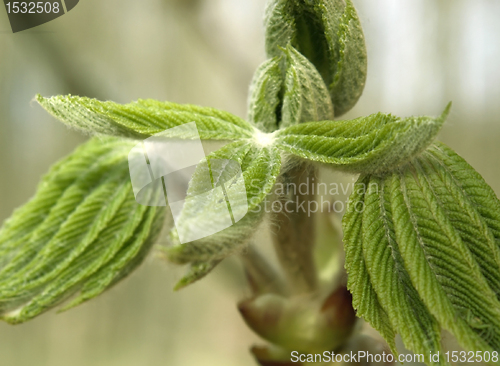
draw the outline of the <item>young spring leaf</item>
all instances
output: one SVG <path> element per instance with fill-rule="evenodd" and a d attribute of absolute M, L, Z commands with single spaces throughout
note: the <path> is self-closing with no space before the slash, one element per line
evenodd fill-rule
<path fill-rule="evenodd" d="M 334 76 L 332 82 L 328 84 L 333 103 L 335 107 L 335 114 L 337 117 L 343 115 L 355 105 L 361 96 L 365 85 L 367 70 L 367 55 L 363 31 L 356 11 L 353 4 L 350 0 L 345 0 L 346 6 L 337 33 L 337 48 L 333 52 L 338 59 L 336 67 L 332 65 Z M 333 21 L 326 13 L 323 13 L 323 21 L 327 24 Z M 335 37 L 332 32 L 333 26 L 326 26 L 326 29 L 330 31 L 326 38 Z"/>
<path fill-rule="evenodd" d="M 333 110 L 333 106 L 325 83 L 312 63 L 291 46 L 288 46 L 286 50 L 286 77 L 285 81 L 283 105 L 281 114 L 282 118 L 280 125 L 281 129 L 304 122 L 309 122 L 333 119 L 334 115 Z"/>
<path fill-rule="evenodd" d="M 258 68 L 256 72 L 250 88 L 250 94 L 248 112 L 248 120 L 256 125 L 261 131 L 269 133 L 275 131 L 278 127 L 278 111 L 281 100 L 279 95 L 283 86 L 283 79 L 280 64 L 280 58 L 276 57 L 266 61 Z"/>
<path fill-rule="evenodd" d="M 500 226 L 500 203 L 492 189 L 488 186 L 484 180 L 467 162 L 442 143 L 435 143 L 426 153 L 426 164 L 422 163 L 421 167 L 426 174 L 434 189 L 442 206 L 450 215 L 453 227 L 458 231 L 463 242 L 468 246 L 479 265 L 484 276 L 500 301 L 500 238 L 498 230 Z"/>
<path fill-rule="evenodd" d="M 205 263 L 221 260 L 231 254 L 240 251 L 256 229 L 263 215 L 261 204 L 273 187 L 281 166 L 281 160 L 279 152 L 272 146 L 257 146 L 247 141 L 240 141 L 229 144 L 206 157 L 210 167 L 212 179 L 208 188 L 205 179 L 208 167 L 206 164 L 199 164 L 190 183 L 185 204 L 176 222 L 176 228 L 172 233 L 175 246 L 165 249 L 165 254 L 169 260 L 179 264 L 194 263 Z M 179 238 L 206 232 L 212 228 L 219 225 L 225 214 L 227 207 L 218 204 L 221 198 L 216 188 L 222 183 L 225 187 L 225 196 L 229 198 L 230 210 L 233 221 L 233 225 L 212 235 L 200 238 L 180 245 Z M 217 167 L 213 163 L 222 159 L 227 159 L 237 162 L 240 166 L 245 187 L 231 180 L 234 173 L 230 164 Z M 188 198 L 201 196 L 205 194 L 204 198 L 191 200 Z M 199 273 L 196 265 L 194 272 Z"/>
<path fill-rule="evenodd" d="M 285 151 L 302 158 L 332 165 L 339 169 L 357 173 L 362 173 L 366 174 L 393 170 L 409 161 L 428 147 L 439 132 L 448 115 L 451 105 L 450 103 L 441 116 L 436 118 L 430 117 L 418 117 L 400 118 L 380 113 L 347 121 L 329 121 L 315 122 L 291 126 L 276 133 L 276 145 Z"/>
<path fill-rule="evenodd" d="M 371 323 L 377 321 L 368 310 L 375 297 L 395 330 L 400 333 L 407 347 L 418 353 L 436 352 L 439 348 L 439 327 L 450 331 L 466 350 L 487 352 L 500 349 L 500 306 L 498 286 L 500 274 L 500 245 L 497 237 L 500 213 L 500 203 L 491 189 L 473 168 L 446 146 L 437 142 L 420 156 L 399 169 L 379 177 L 374 175 L 360 178 L 359 184 L 364 184 L 365 193 L 351 195 L 350 212 L 343 219 L 347 255 L 346 264 L 351 279 L 349 284 L 355 303 L 365 307 L 362 314 Z M 377 296 L 364 297 L 363 288 L 373 290 Z"/>
<path fill-rule="evenodd" d="M 384 337 L 394 354 L 397 355 L 395 340 L 396 333 L 392 325 L 386 312 L 380 303 L 377 294 L 374 289 L 367 269 L 363 254 L 362 237 L 362 223 L 364 198 L 369 181 L 368 177 L 361 177 L 355 185 L 353 193 L 351 195 L 348 208 L 343 217 L 343 227 L 344 235 L 343 240 L 345 244 L 345 266 L 346 270 L 349 274 L 348 279 L 348 287 L 353 296 L 353 306 L 359 317 L 363 317 L 375 329 Z"/>
<path fill-rule="evenodd" d="M 289 44 L 296 34 L 296 18 L 295 13 L 296 5 L 294 1 L 286 0 L 269 0 L 266 5 L 265 15 L 266 37 L 265 42 L 266 52 L 269 57 L 281 57 L 281 50 Z"/>
<path fill-rule="evenodd" d="M 361 95 L 365 84 L 367 69 L 367 58 L 364 37 L 360 22 L 351 0 L 320 0 L 316 1 L 296 0 L 269 0 L 266 10 L 266 50 L 269 57 L 278 56 L 281 48 L 285 48 L 289 43 L 312 62 L 323 78 L 327 86 L 333 102 L 336 117 L 345 113 L 353 107 Z"/>
<path fill-rule="evenodd" d="M 210 140 L 234 140 L 251 137 L 254 129 L 248 122 L 229 113 L 211 108 L 188 105 L 183 105 L 167 102 L 161 102 L 153 100 L 139 100 L 129 104 L 123 105 L 108 101 L 104 102 L 84 97 L 72 96 L 58 96 L 47 98 L 37 95 L 36 99 L 47 111 L 67 125 L 88 133 L 92 133 L 142 139 L 186 123 L 195 122 L 201 139 Z"/>
<path fill-rule="evenodd" d="M 94 138 L 52 168 L 40 184 L 36 195 L 24 206 L 15 211 L 12 217 L 7 220 L 0 231 L 0 317 L 11 323 L 24 322 L 51 308 L 75 293 L 80 292 L 79 297 L 74 300 L 74 305 L 96 296 L 126 275 L 138 265 L 149 250 L 163 222 L 164 209 L 137 205 L 135 201 L 129 177 L 127 156 L 134 144 L 114 138 L 98 139 Z"/>
<path fill-rule="evenodd" d="M 407 347 L 418 354 L 437 354 L 442 352 L 440 342 L 440 329 L 438 323 L 426 308 L 418 293 L 412 284 L 404 265 L 396 239 L 388 190 L 380 179 L 372 176 L 364 200 L 364 209 L 361 228 L 362 232 L 362 247 L 364 260 L 372 283 L 381 305 L 386 310 L 392 325 L 398 331 Z M 371 245 L 374 241 L 378 245 Z"/>
<path fill-rule="evenodd" d="M 215 261 L 201 262 L 195 262 L 191 263 L 188 273 L 175 285 L 174 290 L 177 291 L 182 289 L 194 283 L 195 282 L 200 280 L 210 273 L 222 260 L 213 260 Z"/>

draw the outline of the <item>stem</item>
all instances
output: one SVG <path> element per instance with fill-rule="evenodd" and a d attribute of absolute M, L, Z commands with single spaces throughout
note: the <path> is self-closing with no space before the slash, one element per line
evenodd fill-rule
<path fill-rule="evenodd" d="M 273 238 L 276 253 L 294 293 L 299 294 L 313 292 L 317 287 L 317 275 L 313 255 L 313 247 L 315 239 L 314 221 L 308 210 L 309 204 L 314 198 L 310 188 L 310 184 L 314 176 L 315 170 L 311 164 L 302 162 L 288 169 L 283 176 L 283 183 L 287 190 L 287 200 L 282 211 L 274 214 L 273 221 L 278 227 Z M 305 188 L 306 193 L 302 194 Z"/>
<path fill-rule="evenodd" d="M 282 277 L 276 270 L 257 249 L 254 244 L 250 244 L 245 252 L 240 255 L 241 259 L 244 265 L 246 276 L 254 294 L 272 293 L 284 295 L 287 293 L 287 287 Z"/>

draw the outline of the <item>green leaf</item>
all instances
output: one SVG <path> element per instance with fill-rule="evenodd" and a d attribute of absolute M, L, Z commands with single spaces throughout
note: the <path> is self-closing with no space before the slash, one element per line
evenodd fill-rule
<path fill-rule="evenodd" d="M 398 330 L 406 347 L 418 354 L 435 354 L 442 352 L 440 344 L 440 329 L 438 323 L 425 307 L 418 293 L 412 284 L 403 262 L 398 244 L 396 240 L 388 190 L 383 181 L 373 176 L 370 181 L 364 201 L 365 205 L 362 221 L 362 241 L 363 255 L 371 281 L 381 304 L 386 311 L 394 329 Z"/>
<path fill-rule="evenodd" d="M 278 127 L 278 109 L 281 101 L 279 95 L 283 86 L 283 79 L 280 64 L 280 58 L 276 57 L 266 61 L 258 68 L 256 72 L 250 88 L 250 94 L 248 112 L 248 120 L 253 123 L 264 132 L 274 132 Z"/>
<path fill-rule="evenodd" d="M 418 162 L 413 165 L 419 177 L 414 177 L 412 171 L 408 170 L 392 177 L 393 192 L 392 197 L 397 239 L 409 274 L 427 306 L 443 327 L 452 332 L 461 344 L 469 350 L 480 351 L 500 349 L 500 305 L 494 293 L 481 273 L 479 265 L 474 259 L 470 250 L 461 239 L 460 235 L 450 222 L 451 218 L 444 208 L 440 205 L 431 185 Z M 466 311 L 470 311 L 479 324 L 491 326 L 489 334 L 472 326 L 472 319 L 466 319 Z"/>
<path fill-rule="evenodd" d="M 176 228 L 172 233 L 175 246 L 166 249 L 167 258 L 175 263 L 184 264 L 194 262 L 208 262 L 220 260 L 236 252 L 241 251 L 248 240 L 256 230 L 263 215 L 262 204 L 274 185 L 281 166 L 281 160 L 279 152 L 272 146 L 256 146 L 247 141 L 241 141 L 232 143 L 207 156 L 207 161 L 211 164 L 212 186 L 207 188 L 206 175 L 208 168 L 206 164 L 199 164 L 191 180 L 186 201 L 176 224 Z M 221 183 L 228 182 L 225 186 L 226 191 L 225 196 L 229 198 L 231 215 L 236 223 L 229 227 L 212 235 L 183 244 L 179 244 L 179 237 L 196 232 L 205 232 L 205 228 L 219 226 L 227 208 L 217 204 L 221 199 L 221 195 L 214 189 Z M 233 167 L 229 164 L 217 167 L 214 162 L 220 159 L 227 159 L 237 162 L 241 167 L 244 184 L 242 197 L 242 190 L 241 181 L 230 181 L 234 175 Z M 198 197 L 209 190 L 209 194 L 201 200 L 188 201 L 189 197 Z"/>
<path fill-rule="evenodd" d="M 269 57 L 278 56 L 281 48 L 285 48 L 289 43 L 308 59 L 318 70 L 327 86 L 333 102 L 336 117 L 342 115 L 353 107 L 361 95 L 365 84 L 367 69 L 367 58 L 364 37 L 361 25 L 355 9 L 350 0 L 320 0 L 316 1 L 294 0 L 269 0 L 266 12 L 266 51 Z"/>
<path fill-rule="evenodd" d="M 368 272 L 363 254 L 362 235 L 362 221 L 365 193 L 370 179 L 366 177 L 361 177 L 355 185 L 354 190 L 349 200 L 349 205 L 347 210 L 342 219 L 344 235 L 343 239 L 345 248 L 345 267 L 348 274 L 348 287 L 353 296 L 353 306 L 359 317 L 363 317 L 369 323 L 384 337 L 394 354 L 397 355 L 397 351 L 395 341 L 396 334 L 387 314 L 379 301 L 378 296 L 374 289 Z"/>
<path fill-rule="evenodd" d="M 332 72 L 334 75 L 332 82 L 328 84 L 333 103 L 335 107 L 335 116 L 337 117 L 342 115 L 349 111 L 357 102 L 361 96 L 365 85 L 367 73 L 367 55 L 363 31 L 358 16 L 354 7 L 350 0 L 346 0 L 346 5 L 336 37 L 339 48 L 331 51 L 338 57 L 336 67 L 332 65 Z M 323 20 L 326 24 L 331 21 L 327 13 L 323 13 Z M 330 32 L 326 38 L 335 37 Z M 326 30 L 335 29 L 327 25 Z"/>
<path fill-rule="evenodd" d="M 482 177 L 463 159 L 442 143 L 436 143 L 428 149 L 425 155 L 425 159 L 420 165 L 431 184 L 441 206 L 447 211 L 453 226 L 469 249 L 481 268 L 483 276 L 487 279 L 489 285 L 500 300 L 500 239 L 498 229 L 500 225 L 500 203 L 492 189 L 486 183 Z"/>
<path fill-rule="evenodd" d="M 129 177 L 127 156 L 134 144 L 113 138 L 90 140 L 67 158 L 55 165 L 43 179 L 34 198 L 15 212 L 5 223 L 0 231 L 0 314 L 2 319 L 12 323 L 24 322 L 55 306 L 70 296 L 80 291 L 80 297 L 76 299 L 77 303 L 98 295 L 138 265 L 151 246 L 163 221 L 163 209 L 138 205 L 135 201 Z"/>
<path fill-rule="evenodd" d="M 395 330 L 401 334 L 406 347 L 418 353 L 435 352 L 439 350 L 439 328 L 449 330 L 466 350 L 487 352 L 500 349 L 500 303 L 498 287 L 500 276 L 500 245 L 497 237 L 500 213 L 500 202 L 478 173 L 454 152 L 442 144 L 435 144 L 417 158 L 394 172 L 383 175 L 360 178 L 367 193 L 355 193 L 351 196 L 350 209 L 343 222 L 346 242 L 346 264 L 349 274 L 349 284 L 355 303 L 365 307 L 362 315 L 378 329 L 377 320 L 369 310 L 373 307 L 373 294 L 367 297 L 365 290 L 373 289 L 381 307 L 388 316 Z M 351 209 L 357 205 L 358 211 Z"/>
<path fill-rule="evenodd" d="M 357 173 L 362 173 L 366 174 L 393 170 L 414 158 L 429 146 L 440 130 L 448 115 L 451 104 L 449 104 L 441 116 L 437 118 L 429 117 L 411 117 L 402 119 L 394 116 L 380 113 L 347 121 L 325 121 L 308 123 L 289 127 L 276 133 L 276 145 L 285 151 L 305 159 L 332 165 L 339 169 Z"/>
<path fill-rule="evenodd" d="M 178 282 L 174 288 L 175 291 L 182 289 L 194 283 L 195 282 L 200 280 L 210 273 L 222 260 L 214 260 L 216 261 L 204 262 L 195 262 L 190 265 L 189 272 Z"/>
<path fill-rule="evenodd" d="M 266 5 L 265 15 L 266 37 L 266 42 L 265 46 L 268 57 L 280 57 L 282 53 L 281 50 L 289 44 L 296 33 L 296 21 L 294 12 L 296 5 L 293 1 L 287 0 L 269 0 Z"/>
<path fill-rule="evenodd" d="M 36 99 L 48 112 L 69 126 L 85 132 L 142 139 L 186 123 L 195 122 L 201 139 L 212 140 L 235 140 L 250 137 L 255 129 L 249 123 L 227 112 L 221 111 L 215 109 L 190 105 L 183 105 L 167 102 L 160 102 L 153 100 L 141 100 L 128 104 L 123 105 L 108 101 L 104 102 L 84 97 L 72 96 L 58 96 L 47 98 L 37 95 Z"/>
<path fill-rule="evenodd" d="M 334 119 L 333 108 L 327 88 L 323 80 L 314 66 L 307 59 L 291 46 L 288 46 L 286 50 L 286 61 L 287 65 L 282 112 L 282 120 L 279 128 L 284 128 L 304 122 L 319 121 L 321 120 Z"/>

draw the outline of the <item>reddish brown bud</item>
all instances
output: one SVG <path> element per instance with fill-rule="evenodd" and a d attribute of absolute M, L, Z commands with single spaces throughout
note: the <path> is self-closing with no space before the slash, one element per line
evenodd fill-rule
<path fill-rule="evenodd" d="M 351 304 L 351 297 L 346 287 L 335 290 L 325 301 L 320 302 L 315 298 L 297 297 L 287 298 L 274 294 L 266 294 L 241 302 L 238 307 L 240 312 L 249 327 L 266 340 L 285 349 L 307 353 L 328 351 L 336 349 L 346 343 L 354 327 L 356 320 L 355 314 Z"/>

